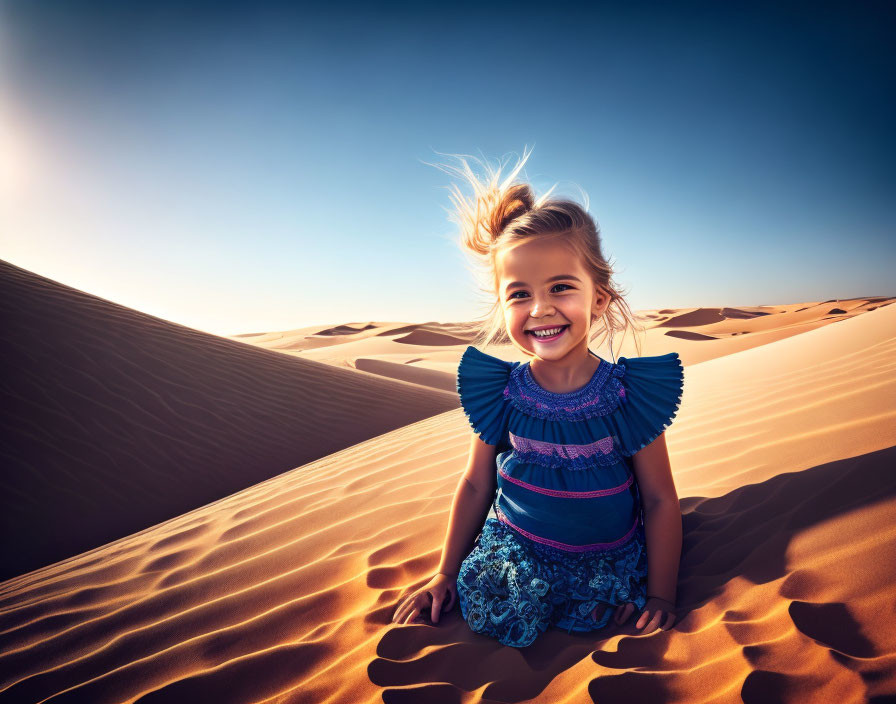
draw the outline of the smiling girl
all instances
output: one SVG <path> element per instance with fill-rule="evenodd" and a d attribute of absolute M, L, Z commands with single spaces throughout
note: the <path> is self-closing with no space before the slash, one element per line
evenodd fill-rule
<path fill-rule="evenodd" d="M 475 195 L 470 202 L 454 191 L 464 247 L 486 264 L 494 306 L 479 331 L 478 343 L 509 342 L 530 360 L 524 363 L 504 361 L 469 345 L 460 360 L 456 382 L 462 406 L 472 428 L 469 460 L 454 496 L 439 571 L 430 581 L 399 604 L 392 621 L 407 624 L 428 611 L 434 624 L 457 600 L 469 628 L 506 645 L 525 648 L 550 626 L 583 633 L 604 628 L 612 615 L 619 626 L 638 610 L 637 628 L 645 632 L 673 626 L 682 535 L 681 516 L 664 435 L 678 408 L 683 388 L 683 369 L 677 353 L 605 360 L 588 349 L 592 340 L 634 326 L 633 315 L 611 279 L 612 269 L 603 255 L 598 227 L 586 210 L 572 200 L 535 198 L 529 184 L 511 182 L 529 157 L 526 153 L 511 174 L 499 184 L 500 168 L 481 183 L 462 158 L 463 169 L 453 170 L 471 181 Z"/>

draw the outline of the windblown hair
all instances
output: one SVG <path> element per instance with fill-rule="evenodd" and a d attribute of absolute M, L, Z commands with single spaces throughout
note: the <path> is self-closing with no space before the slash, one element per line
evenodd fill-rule
<path fill-rule="evenodd" d="M 599 227 L 587 211 L 587 195 L 585 208 L 569 198 L 548 198 L 553 187 L 537 200 L 529 183 L 513 182 L 532 152 L 525 153 L 508 175 L 501 181 L 502 163 L 496 169 L 474 157 L 468 158 L 483 164 L 486 174 L 484 178 L 478 178 L 462 155 L 445 154 L 457 159 L 461 165 L 432 164 L 447 173 L 458 176 L 473 187 L 472 198 L 466 198 L 455 183 L 450 189 L 454 210 L 449 212 L 449 219 L 459 225 L 461 248 L 474 265 L 471 270 L 491 305 L 485 315 L 475 321 L 473 345 L 510 343 L 506 329 L 496 266 L 496 255 L 503 247 L 533 238 L 552 238 L 570 247 L 580 258 L 594 285 L 609 295 L 610 301 L 603 315 L 593 320 L 589 334 L 589 344 L 602 335 L 598 347 L 609 337 L 611 348 L 616 333 L 632 330 L 637 350 L 641 354 L 640 339 L 633 333 L 643 330 L 624 298 L 624 294 L 612 280 L 614 270 L 603 254 Z"/>

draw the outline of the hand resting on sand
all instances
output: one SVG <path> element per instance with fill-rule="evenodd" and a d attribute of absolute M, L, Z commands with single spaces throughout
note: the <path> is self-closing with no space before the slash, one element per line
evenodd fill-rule
<path fill-rule="evenodd" d="M 650 597 L 647 601 L 639 619 L 634 626 L 639 629 L 645 629 L 644 634 L 652 632 L 658 627 L 664 630 L 670 630 L 676 619 L 675 607 L 671 602 L 655 597 Z M 622 625 L 636 609 L 635 605 L 631 602 L 617 606 L 613 619 L 618 625 Z M 608 605 L 602 608 L 598 606 L 590 613 L 595 620 L 599 619 Z M 662 623 L 665 614 L 665 624 Z"/>
<path fill-rule="evenodd" d="M 437 625 L 441 613 L 449 611 L 453 606 L 456 599 L 456 575 L 447 575 L 440 573 L 434 576 L 428 583 L 402 601 L 393 615 L 392 622 L 405 624 L 423 622 L 425 612 L 429 615 L 431 622 Z M 451 598 L 443 605 L 447 593 Z"/>

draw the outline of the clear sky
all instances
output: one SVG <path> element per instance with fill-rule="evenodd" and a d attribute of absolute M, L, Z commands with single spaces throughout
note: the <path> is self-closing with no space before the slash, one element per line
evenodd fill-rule
<path fill-rule="evenodd" d="M 428 3 L 331 5 L 315 14 L 279 3 L 0 0 L 0 259 L 153 315 L 222 335 L 369 320 L 467 321 L 485 312 L 447 219 L 449 175 L 423 162 L 445 161 L 437 152 L 468 154 L 514 162 L 526 146 L 534 148 L 524 173 L 540 193 L 557 183 L 556 193 L 579 198 L 585 193 L 632 309 L 785 303 L 894 293 L 894 236 L 895 12 L 891 2 L 793 3 L 598 3 L 585 11 L 579 3 L 446 3 L 436 11 Z"/>

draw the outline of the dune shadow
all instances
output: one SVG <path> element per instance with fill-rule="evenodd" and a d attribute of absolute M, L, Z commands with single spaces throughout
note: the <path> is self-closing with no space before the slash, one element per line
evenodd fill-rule
<path fill-rule="evenodd" d="M 672 678 L 662 677 L 663 659 L 672 633 L 639 634 L 632 625 L 612 627 L 602 634 L 568 634 L 552 627 L 527 648 L 513 649 L 470 631 L 456 604 L 437 626 L 418 624 L 386 629 L 377 647 L 377 656 L 368 666 L 369 681 L 382 689 L 382 700 L 388 704 L 420 701 L 457 702 L 466 700 L 471 692 L 479 692 L 482 700 L 514 702 L 535 698 L 560 674 L 589 656 L 603 669 L 587 685 L 592 701 L 666 701 L 675 695 L 666 685 Z M 791 541 L 799 532 L 857 509 L 896 497 L 896 446 L 858 457 L 836 461 L 801 471 L 785 473 L 716 498 L 690 497 L 682 500 L 683 542 L 678 595 L 678 621 L 673 629 L 688 632 L 687 615 L 720 595 L 729 580 L 739 578 L 760 585 L 787 575 L 787 554 Z M 869 653 L 871 646 L 842 604 L 810 604 L 794 600 L 788 609 L 795 628 L 824 647 L 860 657 Z M 741 691 L 744 701 L 779 701 L 791 684 L 783 677 L 767 677 L 757 670 L 745 678 Z M 382 625 L 388 626 L 398 599 L 376 614 Z M 604 651 L 601 644 L 610 636 L 624 634 L 614 651 Z"/>
<path fill-rule="evenodd" d="M 0 367 L 10 372 L 3 376 L 0 408 L 3 466 L 0 485 L 0 582 L 17 579 L 32 571 L 100 547 L 367 440 L 458 407 L 456 391 L 439 372 L 431 372 L 440 389 L 355 372 L 185 327 L 91 295 L 0 260 Z M 351 334 L 374 326 L 338 326 L 318 334 Z"/>

